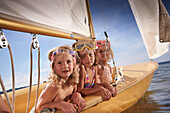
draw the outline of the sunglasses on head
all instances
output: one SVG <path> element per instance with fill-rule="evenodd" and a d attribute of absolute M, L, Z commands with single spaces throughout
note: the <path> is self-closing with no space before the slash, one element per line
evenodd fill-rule
<path fill-rule="evenodd" d="M 74 52 L 68 49 L 56 49 L 58 50 L 54 51 L 51 57 L 51 62 L 57 54 L 62 54 L 60 53 L 66 52 L 70 54 L 74 57 L 75 57 L 75 56 Z"/>
<path fill-rule="evenodd" d="M 110 47 L 110 43 L 105 41 L 106 40 L 98 40 L 100 41 L 96 41 L 96 46 L 99 47 L 106 46 Z"/>
<path fill-rule="evenodd" d="M 91 41 L 86 41 L 88 42 L 79 42 L 75 43 L 75 46 L 74 47 L 76 51 L 83 51 L 83 50 L 85 47 L 89 49 L 89 50 L 93 50 L 95 47 L 95 43 Z"/>

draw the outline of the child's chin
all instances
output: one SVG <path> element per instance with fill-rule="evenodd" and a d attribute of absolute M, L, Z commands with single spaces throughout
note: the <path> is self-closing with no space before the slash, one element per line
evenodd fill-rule
<path fill-rule="evenodd" d="M 68 78 L 70 75 L 68 72 L 67 74 L 63 74 L 62 77 L 64 78 Z"/>
<path fill-rule="evenodd" d="M 91 67 L 89 63 L 88 65 L 85 65 L 86 68 L 90 68 Z"/>

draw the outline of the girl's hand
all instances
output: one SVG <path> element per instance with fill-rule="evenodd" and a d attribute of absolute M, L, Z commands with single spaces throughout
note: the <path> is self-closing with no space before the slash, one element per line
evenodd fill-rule
<path fill-rule="evenodd" d="M 80 93 L 76 92 L 75 91 L 72 95 L 71 99 L 72 99 L 74 103 L 78 105 L 78 112 L 80 112 L 82 110 L 84 110 L 82 109 L 86 107 L 86 102 L 82 97 Z"/>
<path fill-rule="evenodd" d="M 104 85 L 106 89 L 108 89 L 112 95 L 112 97 L 115 97 L 117 94 L 117 89 L 110 85 L 111 84 L 105 83 L 105 85 Z"/>
<path fill-rule="evenodd" d="M 101 86 L 100 88 L 101 90 L 101 95 L 103 100 L 105 101 L 109 100 L 112 96 L 112 95 L 109 90 Z"/>
<path fill-rule="evenodd" d="M 76 112 L 77 106 L 74 104 L 70 103 L 62 101 L 60 104 L 60 109 L 65 113 L 78 113 Z"/>

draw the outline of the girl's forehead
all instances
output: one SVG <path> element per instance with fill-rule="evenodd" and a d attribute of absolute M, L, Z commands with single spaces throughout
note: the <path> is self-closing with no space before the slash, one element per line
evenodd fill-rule
<path fill-rule="evenodd" d="M 97 48 L 99 49 L 97 50 L 103 50 L 108 48 L 106 46 L 102 46 Z"/>
<path fill-rule="evenodd" d="M 66 52 L 64 53 L 63 53 L 56 55 L 56 61 L 59 60 L 63 60 L 72 59 L 72 55 Z"/>
<path fill-rule="evenodd" d="M 93 50 L 87 50 L 83 49 L 85 50 L 79 52 L 81 56 L 82 55 L 94 53 Z"/>

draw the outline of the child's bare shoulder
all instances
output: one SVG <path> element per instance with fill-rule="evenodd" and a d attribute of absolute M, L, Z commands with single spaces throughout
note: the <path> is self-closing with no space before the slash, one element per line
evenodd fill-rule
<path fill-rule="evenodd" d="M 55 83 L 46 83 L 48 84 L 44 87 L 44 91 L 52 92 L 56 91 L 55 92 L 59 91 L 59 90 L 61 86 L 60 86 Z"/>

